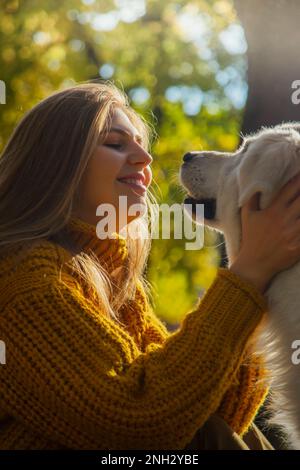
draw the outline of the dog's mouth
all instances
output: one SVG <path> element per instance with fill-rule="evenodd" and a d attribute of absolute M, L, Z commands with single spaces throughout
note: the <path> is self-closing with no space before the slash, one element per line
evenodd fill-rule
<path fill-rule="evenodd" d="M 192 208 L 192 213 L 196 215 L 196 208 L 197 204 L 203 204 L 204 206 L 204 218 L 208 220 L 211 220 L 215 218 L 216 212 L 216 199 L 212 198 L 208 199 L 196 199 L 188 195 L 189 196 L 184 199 L 184 204 L 191 204 Z"/>

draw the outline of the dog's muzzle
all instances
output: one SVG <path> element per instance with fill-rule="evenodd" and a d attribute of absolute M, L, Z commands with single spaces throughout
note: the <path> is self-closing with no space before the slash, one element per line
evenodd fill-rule
<path fill-rule="evenodd" d="M 188 197 L 184 199 L 184 204 L 191 204 L 192 206 L 192 213 L 195 214 L 196 212 L 196 205 L 199 204 L 203 204 L 204 206 L 204 218 L 208 220 L 211 220 L 215 218 L 216 210 L 216 199 L 210 198 L 212 199 L 196 199 L 190 196 L 188 196 Z"/>

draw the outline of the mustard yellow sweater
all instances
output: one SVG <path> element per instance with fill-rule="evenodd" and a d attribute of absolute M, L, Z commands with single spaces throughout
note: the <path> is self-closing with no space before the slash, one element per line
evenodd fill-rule
<path fill-rule="evenodd" d="M 268 391 L 261 380 L 266 376 L 262 357 L 250 357 L 247 352 L 248 343 L 267 308 L 266 300 L 255 288 L 228 270 L 220 268 L 213 283 L 197 306 L 185 316 L 178 330 L 170 333 L 148 305 L 142 287 L 138 284 L 135 298 L 123 312 L 126 328 L 120 326 L 103 315 L 90 299 L 85 296 L 78 282 L 65 272 L 60 277 L 59 268 L 69 252 L 57 244 L 48 240 L 41 240 L 35 247 L 25 253 L 17 250 L 0 259 L 0 339 L 6 344 L 6 364 L 0 364 L 0 449 L 57 449 L 61 448 L 117 450 L 183 449 L 212 413 L 217 412 L 242 436 L 253 420 Z M 85 250 L 92 249 L 99 259 L 112 269 L 121 265 L 128 254 L 124 237 L 100 241 L 96 235 L 95 227 L 73 217 L 67 226 L 71 237 Z"/>

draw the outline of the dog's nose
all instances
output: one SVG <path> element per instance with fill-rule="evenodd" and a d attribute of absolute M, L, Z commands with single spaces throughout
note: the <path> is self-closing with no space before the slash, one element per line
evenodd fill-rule
<path fill-rule="evenodd" d="M 194 155 L 190 152 L 186 153 L 183 157 L 183 161 L 186 162 L 191 161 Z"/>

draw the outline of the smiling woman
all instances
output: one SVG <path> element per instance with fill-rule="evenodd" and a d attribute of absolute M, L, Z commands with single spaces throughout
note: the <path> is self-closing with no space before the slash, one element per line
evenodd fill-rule
<path fill-rule="evenodd" d="M 238 273 L 220 267 L 212 285 L 193 311 L 187 313 L 178 330 L 171 333 L 155 314 L 149 301 L 150 289 L 145 273 L 152 237 L 122 236 L 122 224 L 106 239 L 97 238 L 97 207 L 107 203 L 121 213 L 120 196 L 127 197 L 128 207 L 138 204 L 145 209 L 144 213 L 133 216 L 125 211 L 123 225 L 148 230 L 146 218 L 150 193 L 152 157 L 149 153 L 149 126 L 129 105 L 125 94 L 109 82 L 78 85 L 58 92 L 43 100 L 27 113 L 15 129 L 0 159 L 0 277 L 1 339 L 6 345 L 6 364 L 1 366 L 0 425 L 0 449 L 185 449 L 189 445 L 204 449 L 206 440 L 198 439 L 198 431 L 210 428 L 206 425 L 214 414 L 241 438 L 252 426 L 252 422 L 268 391 L 263 358 L 251 354 L 256 331 L 267 309 L 266 299 L 255 285 L 243 279 L 242 263 Z M 224 440 L 218 449 L 231 444 Z"/>

